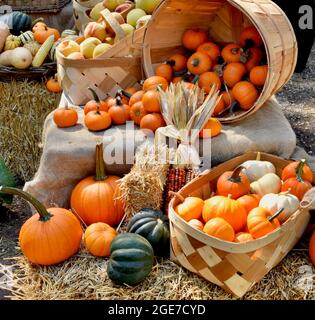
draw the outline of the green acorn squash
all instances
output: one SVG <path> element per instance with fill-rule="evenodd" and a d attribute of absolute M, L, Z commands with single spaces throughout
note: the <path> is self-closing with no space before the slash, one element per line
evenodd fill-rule
<path fill-rule="evenodd" d="M 21 32 L 25 32 L 26 31 L 31 30 L 32 24 L 32 18 L 28 15 L 22 12 L 16 11 L 11 13 L 10 13 L 12 20 L 12 26 L 11 33 L 15 35 L 20 35 Z"/>
<path fill-rule="evenodd" d="M 119 235 L 112 241 L 110 249 L 110 257 L 107 268 L 107 274 L 112 281 L 119 284 L 123 284 L 134 285 L 144 280 L 152 270 L 154 255 L 153 248 L 147 240 L 141 236 L 133 233 L 124 233 Z"/>
<path fill-rule="evenodd" d="M 140 235 L 147 239 L 153 247 L 155 255 L 158 256 L 168 257 L 170 252 L 170 239 L 169 222 L 168 217 L 161 212 L 153 209 L 145 208 L 138 213 L 134 216 L 133 216 L 128 225 L 127 231 L 131 233 L 135 233 Z"/>
<path fill-rule="evenodd" d="M 16 183 L 14 178 L 12 174 L 6 166 L 3 159 L 0 156 L 0 186 L 12 187 L 16 187 Z M 12 202 L 13 195 L 5 195 L 1 193 L 0 194 L 0 206 L 2 203 L 11 204 Z"/>

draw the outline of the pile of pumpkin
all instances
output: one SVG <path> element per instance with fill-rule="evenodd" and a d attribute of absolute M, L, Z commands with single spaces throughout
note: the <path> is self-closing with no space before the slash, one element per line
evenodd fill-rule
<path fill-rule="evenodd" d="M 169 225 L 167 216 L 161 212 L 149 209 L 143 209 L 131 218 L 127 228 L 127 232 L 117 234 L 124 217 L 124 205 L 119 198 L 118 176 L 107 176 L 104 169 L 103 150 L 102 144 L 97 144 L 96 149 L 96 175 L 85 178 L 76 185 L 71 194 L 71 211 L 63 208 L 50 208 L 46 209 L 44 205 L 29 194 L 6 184 L 4 179 L 0 180 L 6 186 L 0 186 L 0 198 L 7 195 L 17 195 L 31 203 L 37 212 L 23 224 L 19 236 L 19 241 L 21 250 L 31 263 L 47 266 L 53 265 L 63 262 L 77 253 L 81 246 L 82 238 L 84 239 L 84 246 L 94 257 L 110 257 L 107 269 L 109 278 L 118 283 L 135 284 L 143 280 L 151 271 L 155 256 L 169 256 Z M 85 228 L 84 236 L 81 228 Z M 118 225 L 117 230 L 113 227 Z"/>
<path fill-rule="evenodd" d="M 214 84 L 222 92 L 222 98 L 212 114 L 215 116 L 220 116 L 226 111 L 233 108 L 238 105 L 243 110 L 247 110 L 251 108 L 257 100 L 266 80 L 268 72 L 268 67 L 266 63 L 266 55 L 262 39 L 255 27 L 251 26 L 243 29 L 240 35 L 239 43 L 218 43 L 210 42 L 208 32 L 200 30 L 186 30 L 182 37 L 182 44 L 186 51 L 184 54 L 178 53 L 174 54 L 164 63 L 158 65 L 155 70 L 156 75 L 164 77 L 169 82 L 176 83 L 180 81 L 197 84 L 208 93 Z"/>
<path fill-rule="evenodd" d="M 233 171 L 227 171 L 220 176 L 216 183 L 216 193 L 204 201 L 197 197 L 188 197 L 175 208 L 175 212 L 189 224 L 193 227 L 211 236 L 227 241 L 240 243 L 254 240 L 265 236 L 278 228 L 300 208 L 300 202 L 306 192 L 312 188 L 313 173 L 304 160 L 292 162 L 284 168 L 280 178 L 276 173 L 275 166 L 270 162 L 258 159 L 247 161 Z"/>
<path fill-rule="evenodd" d="M 43 19 L 38 19 L 32 22 L 32 18 L 26 14 L 21 12 L 14 12 L 9 14 L 12 21 L 12 29 L 9 29 L 9 26 L 3 23 L 0 24 L 0 53 L 0 65 L 5 66 L 12 66 L 18 69 L 26 69 L 30 67 L 39 67 L 46 61 L 55 62 L 55 50 L 59 39 L 64 39 L 67 37 L 76 35 L 76 32 L 72 30 L 64 30 L 61 35 L 57 29 L 47 26 Z"/>

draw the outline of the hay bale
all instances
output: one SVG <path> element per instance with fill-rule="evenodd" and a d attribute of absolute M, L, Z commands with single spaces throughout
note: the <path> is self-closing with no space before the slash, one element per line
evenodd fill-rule
<path fill-rule="evenodd" d="M 48 92 L 43 83 L 31 81 L 18 82 L 14 81 L 8 83 L 0 83 L 0 153 L 6 163 L 16 176 L 26 181 L 33 177 L 37 169 L 39 163 L 41 151 L 40 145 L 43 125 L 45 118 L 52 110 L 56 108 L 60 99 L 60 95 L 53 94 Z"/>

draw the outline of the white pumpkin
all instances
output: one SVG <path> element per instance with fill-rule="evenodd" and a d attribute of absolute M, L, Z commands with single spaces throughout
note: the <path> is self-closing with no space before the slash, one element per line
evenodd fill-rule
<path fill-rule="evenodd" d="M 260 154 L 258 151 L 256 160 L 249 160 L 243 163 L 241 166 L 244 167 L 243 173 L 245 173 L 250 181 L 251 182 L 257 181 L 259 179 L 268 173 L 276 173 L 276 169 L 274 165 L 271 162 L 267 161 L 261 161 L 260 158 Z"/>
<path fill-rule="evenodd" d="M 299 209 L 300 203 L 299 199 L 294 195 L 293 195 L 288 192 L 278 194 L 272 193 L 264 195 L 260 201 L 259 206 L 269 210 L 273 215 L 275 213 L 279 210 L 283 208 L 284 209 L 280 215 L 279 214 L 278 218 L 282 223 L 284 222 L 293 214 Z"/>
<path fill-rule="evenodd" d="M 281 180 L 276 174 L 272 173 L 268 173 L 256 181 L 255 181 L 250 184 L 250 188 L 252 193 L 255 193 L 262 197 L 267 194 L 272 193 L 278 193 L 280 192 L 282 183 Z"/>

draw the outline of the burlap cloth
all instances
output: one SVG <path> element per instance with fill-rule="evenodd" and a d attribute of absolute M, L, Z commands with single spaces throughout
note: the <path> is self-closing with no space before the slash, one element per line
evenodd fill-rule
<path fill-rule="evenodd" d="M 39 168 L 33 180 L 25 184 L 24 190 L 31 193 L 47 206 L 55 206 L 68 207 L 70 192 L 77 182 L 94 172 L 95 164 L 94 160 L 95 146 L 97 140 L 102 140 L 103 135 L 105 135 L 104 147 L 106 152 L 106 145 L 110 144 L 115 136 L 122 133 L 126 138 L 125 126 L 112 128 L 104 133 L 91 133 L 83 125 L 83 110 L 79 109 L 79 123 L 76 127 L 65 129 L 58 129 L 53 122 L 51 113 L 47 118 L 44 125 L 43 138 L 43 152 Z M 244 153 L 248 151 L 261 151 L 292 159 L 309 158 L 305 151 L 296 147 L 296 136 L 275 99 L 270 99 L 258 112 L 239 123 L 224 126 L 223 131 L 219 136 L 208 140 L 203 147 L 203 160 L 205 169 Z M 114 163 L 110 164 L 108 154 L 104 154 L 107 174 L 113 174 L 121 176 L 130 171 L 131 165 L 126 165 L 126 159 L 120 164 Z M 134 144 L 128 132 L 126 141 L 118 147 L 117 154 L 126 151 L 129 155 L 129 164 L 135 149 L 143 140 L 143 135 Z M 314 159 L 309 159 L 311 165 L 315 170 Z M 136 133 L 140 133 L 139 128 Z"/>

